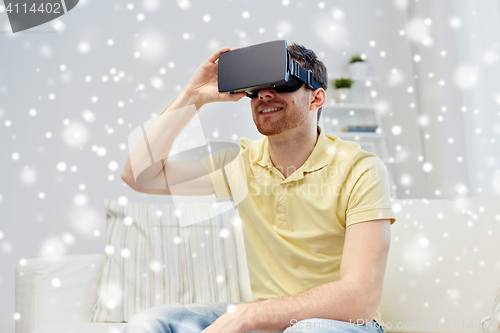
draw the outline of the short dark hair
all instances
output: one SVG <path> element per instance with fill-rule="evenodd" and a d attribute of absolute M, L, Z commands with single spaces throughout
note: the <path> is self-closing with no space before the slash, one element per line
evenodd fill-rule
<path fill-rule="evenodd" d="M 295 60 L 297 60 L 304 69 L 312 71 L 313 75 L 316 80 L 325 91 L 328 85 L 328 79 L 327 70 L 323 62 L 318 59 L 316 55 L 312 50 L 308 49 L 301 45 L 294 43 L 288 45 L 288 50 L 291 56 Z M 320 117 L 322 108 L 318 108 L 317 121 L 319 122 Z"/>

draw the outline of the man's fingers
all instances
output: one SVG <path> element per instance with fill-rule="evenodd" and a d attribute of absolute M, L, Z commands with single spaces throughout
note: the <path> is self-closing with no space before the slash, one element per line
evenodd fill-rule
<path fill-rule="evenodd" d="M 223 47 L 213 53 L 207 60 L 208 61 L 212 63 L 213 63 L 218 59 L 220 54 L 226 52 L 230 50 L 230 48 L 228 47 Z"/>
<path fill-rule="evenodd" d="M 221 54 L 226 52 L 229 51 L 235 50 L 241 48 L 237 46 L 232 48 L 227 47 L 223 47 L 218 50 L 211 55 L 207 60 L 208 61 L 212 63 L 216 63 L 220 55 Z"/>
<path fill-rule="evenodd" d="M 242 98 L 247 96 L 245 92 L 240 92 L 242 93 L 227 94 L 228 97 L 227 98 L 231 101 L 237 101 L 241 99 Z"/>

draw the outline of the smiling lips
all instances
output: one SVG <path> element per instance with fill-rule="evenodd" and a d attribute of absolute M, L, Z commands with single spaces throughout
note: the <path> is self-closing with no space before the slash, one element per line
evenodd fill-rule
<path fill-rule="evenodd" d="M 283 109 L 284 108 L 278 107 L 266 107 L 260 111 L 260 114 L 270 114 L 275 113 Z"/>

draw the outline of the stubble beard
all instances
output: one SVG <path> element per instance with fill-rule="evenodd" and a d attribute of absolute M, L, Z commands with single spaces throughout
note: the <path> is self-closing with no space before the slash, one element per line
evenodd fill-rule
<path fill-rule="evenodd" d="M 307 120 L 307 116 L 299 112 L 291 112 L 293 113 L 288 112 L 287 114 L 281 115 L 279 120 L 275 120 L 269 121 L 270 120 L 265 120 L 260 123 L 256 123 L 257 128 L 259 132 L 263 135 L 267 136 L 276 135 L 297 127 L 303 124 Z M 285 108 L 278 112 L 286 112 L 287 110 Z"/>

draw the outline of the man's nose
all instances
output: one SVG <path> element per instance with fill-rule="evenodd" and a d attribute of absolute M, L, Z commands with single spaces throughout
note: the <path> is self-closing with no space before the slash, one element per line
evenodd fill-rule
<path fill-rule="evenodd" d="M 260 99 L 269 98 L 274 98 L 276 94 L 276 91 L 272 88 L 267 88 L 259 90 L 258 95 Z"/>

